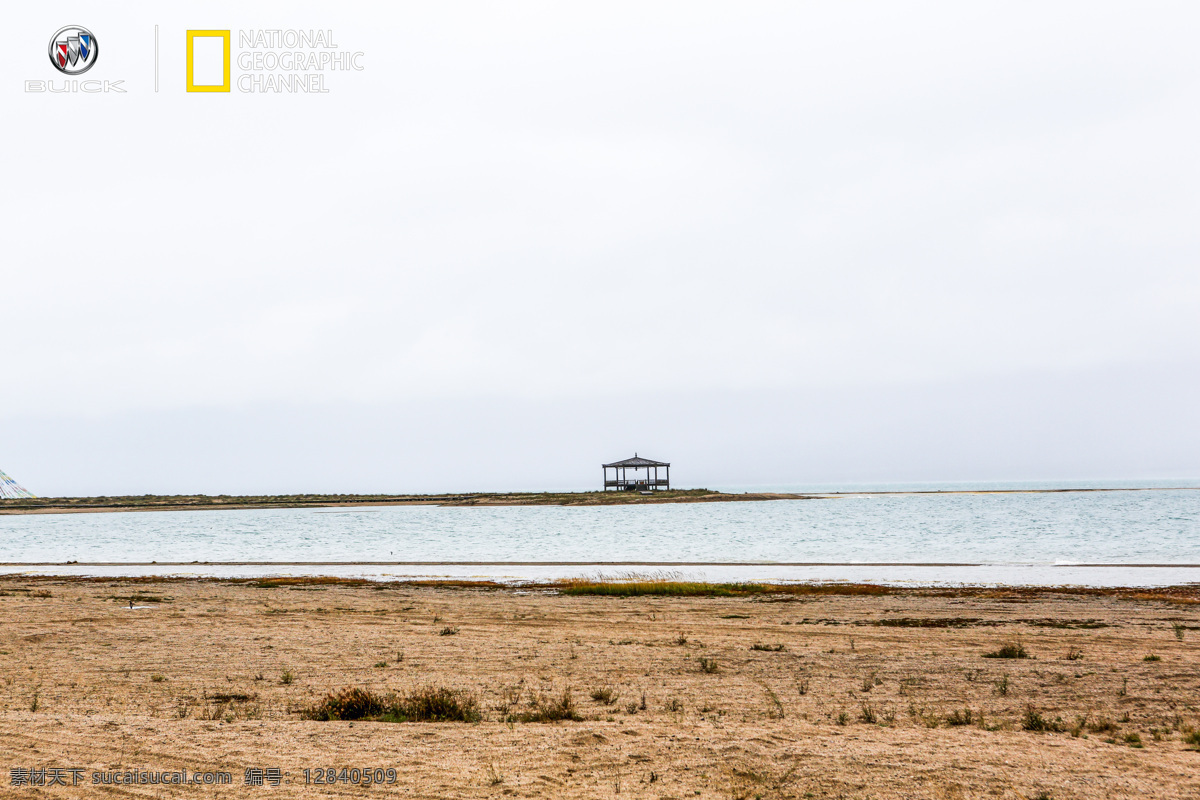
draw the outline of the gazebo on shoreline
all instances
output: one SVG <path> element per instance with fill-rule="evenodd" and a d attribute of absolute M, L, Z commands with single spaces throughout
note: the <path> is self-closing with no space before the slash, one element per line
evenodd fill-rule
<path fill-rule="evenodd" d="M 640 457 L 635 453 L 634 457 L 613 463 L 603 464 L 604 474 L 604 491 L 608 491 L 610 487 L 618 491 L 650 491 L 670 489 L 669 471 L 670 463 L 656 461 Z M 659 478 L 659 468 L 665 468 L 665 478 Z M 609 468 L 614 470 L 614 477 L 610 481 L 608 473 Z M 639 471 L 645 469 L 645 477 L 639 477 Z M 634 475 L 629 477 L 626 470 L 633 470 Z"/>

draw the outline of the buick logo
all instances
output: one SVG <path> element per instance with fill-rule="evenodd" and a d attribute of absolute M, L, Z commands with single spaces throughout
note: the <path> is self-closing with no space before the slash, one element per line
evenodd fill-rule
<path fill-rule="evenodd" d="M 66 26 L 57 31 L 51 39 L 49 46 L 49 57 L 56 69 L 67 75 L 77 75 L 85 72 L 95 64 L 98 57 L 98 44 L 94 36 L 88 29 L 78 26 Z"/>

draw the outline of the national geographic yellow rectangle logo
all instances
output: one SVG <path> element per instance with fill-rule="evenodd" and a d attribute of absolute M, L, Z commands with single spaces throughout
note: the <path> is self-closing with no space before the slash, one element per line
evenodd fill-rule
<path fill-rule="evenodd" d="M 230 60 L 231 42 L 231 30 L 188 30 L 186 47 L 187 69 L 187 92 L 230 92 L 231 80 Z"/>

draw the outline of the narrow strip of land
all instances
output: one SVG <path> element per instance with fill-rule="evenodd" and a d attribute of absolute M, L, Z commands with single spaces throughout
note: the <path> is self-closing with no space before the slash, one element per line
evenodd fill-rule
<path fill-rule="evenodd" d="M 0 514 L 41 514 L 239 509 L 342 508 L 349 510 L 395 506 L 479 507 L 484 506 L 549 506 L 582 507 L 655 504 L 828 499 L 887 496 L 1051 494 L 1103 492 L 1198 491 L 1200 487 L 1079 487 L 1075 488 L 860 491 L 799 493 L 761 492 L 732 493 L 699 489 L 646 492 L 559 492 L 374 495 L 329 495 L 211 496 L 207 495 L 63 497 L 0 499 Z"/>

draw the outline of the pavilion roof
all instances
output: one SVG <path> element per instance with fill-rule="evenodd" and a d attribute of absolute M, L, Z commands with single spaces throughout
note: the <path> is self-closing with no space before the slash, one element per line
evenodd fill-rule
<path fill-rule="evenodd" d="M 670 467 L 669 462 L 661 462 L 640 457 L 635 453 L 634 457 L 611 463 L 605 464 L 602 466 L 606 468 L 619 467 L 628 468 L 651 467 Z"/>

